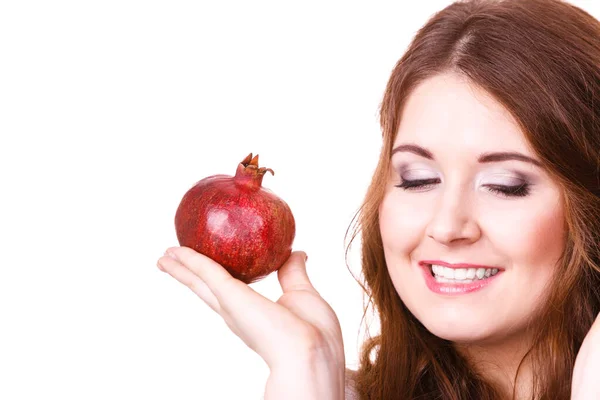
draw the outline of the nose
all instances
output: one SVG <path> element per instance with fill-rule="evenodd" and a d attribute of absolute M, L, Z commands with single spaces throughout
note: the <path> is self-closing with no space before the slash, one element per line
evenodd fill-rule
<path fill-rule="evenodd" d="M 473 206 L 468 197 L 463 191 L 457 190 L 455 191 L 446 191 L 440 196 L 439 201 L 432 217 L 427 227 L 426 234 L 439 243 L 448 246 L 461 243 L 464 244 L 476 242 L 480 238 L 481 234 L 480 228 L 474 215 Z"/>

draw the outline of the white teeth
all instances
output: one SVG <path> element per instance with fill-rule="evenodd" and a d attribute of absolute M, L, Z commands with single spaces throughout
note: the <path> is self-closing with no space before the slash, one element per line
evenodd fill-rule
<path fill-rule="evenodd" d="M 469 268 L 467 271 L 466 278 L 469 279 L 473 279 L 476 275 L 476 269 L 474 268 Z"/>
<path fill-rule="evenodd" d="M 456 269 L 454 273 L 454 279 L 457 280 L 464 280 L 466 277 L 467 273 L 467 269 L 461 268 L 460 269 Z"/>
<path fill-rule="evenodd" d="M 436 265 L 432 265 L 432 269 L 435 275 L 441 277 L 445 277 L 452 278 L 453 280 L 454 275 L 454 271 L 449 268 L 448 268 L 441 266 Z"/>
<path fill-rule="evenodd" d="M 443 272 L 443 276 L 448 279 L 453 279 L 455 278 L 454 273 L 455 275 L 455 270 L 451 268 L 447 267 L 444 267 Z"/>
<path fill-rule="evenodd" d="M 466 283 L 471 282 L 477 279 L 485 279 L 497 274 L 500 271 L 496 268 L 453 268 L 437 265 L 431 265 L 432 271 L 437 281 L 443 283 L 461 281 L 461 283 Z"/>

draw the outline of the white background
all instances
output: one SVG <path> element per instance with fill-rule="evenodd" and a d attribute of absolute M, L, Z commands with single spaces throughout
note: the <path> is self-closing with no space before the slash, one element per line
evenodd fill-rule
<path fill-rule="evenodd" d="M 286 200 L 296 216 L 297 232 L 294 248 L 309 253 L 308 272 L 314 285 L 337 312 L 343 329 L 348 367 L 356 367 L 363 297 L 344 262 L 344 234 L 364 195 L 378 156 L 380 140 L 377 112 L 390 71 L 419 27 L 450 1 L 289 2 L 243 1 L 13 1 L 0 2 L 0 250 L 0 399 L 261 399 L 268 370 L 262 360 L 229 331 L 221 319 L 189 290 L 156 268 L 156 262 L 168 246 L 177 245 L 173 217 L 182 195 L 200 178 L 219 173 L 233 174 L 238 162 L 251 152 L 260 154 L 260 165 L 275 169 L 275 176 L 266 175 L 263 184 Z M 275 301 L 280 293 L 275 273 L 252 287 Z M 572 1 L 600 19 L 600 4 L 595 0 Z M 354 251 L 349 268 L 360 271 Z"/>

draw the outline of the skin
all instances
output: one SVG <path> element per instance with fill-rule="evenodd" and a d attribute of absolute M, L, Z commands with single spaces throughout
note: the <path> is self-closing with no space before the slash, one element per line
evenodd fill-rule
<path fill-rule="evenodd" d="M 255 291 L 247 284 L 235 278 L 221 265 L 190 248 L 182 246 L 168 248 L 157 264 L 158 268 L 189 288 L 214 311 L 221 316 L 231 331 L 262 358 L 271 371 L 265 386 L 264 400 L 305 400 L 310 399 L 335 400 L 344 399 L 345 359 L 342 334 L 338 318 L 333 310 L 314 288 L 306 272 L 306 253 L 299 251 L 294 251 L 284 265 L 276 272 L 282 291 L 281 297 L 274 302 Z"/>
<path fill-rule="evenodd" d="M 380 208 L 381 231 L 389 273 L 400 296 L 414 315 L 433 333 L 452 342 L 480 365 L 491 379 L 503 385 L 509 398 L 517 363 L 530 340 L 525 333 L 526 322 L 535 316 L 535 309 L 544 299 L 544 293 L 564 244 L 563 209 L 558 187 L 540 167 L 519 161 L 480 164 L 477 159 L 481 152 L 516 151 L 534 158 L 515 122 L 496 102 L 455 75 L 434 77 L 416 89 L 407 103 L 396 145 L 409 142 L 427 147 L 436 160 L 429 160 L 409 152 L 399 152 L 393 157 L 389 186 Z M 295 251 L 277 273 L 283 295 L 274 303 L 228 273 L 220 264 L 188 247 L 169 247 L 158 261 L 158 268 L 189 288 L 225 321 L 230 330 L 263 359 L 272 371 L 266 384 L 265 399 L 344 399 L 345 360 L 342 332 L 337 316 L 312 285 L 306 272 L 306 253 Z M 431 293 L 415 263 L 424 258 L 492 265 L 505 269 L 494 284 L 476 293 L 452 297 Z M 600 397 L 600 381 L 596 377 L 600 362 L 600 318 L 596 319 L 578 354 L 574 370 L 572 399 L 581 400 Z M 532 185 L 528 196 L 511 198 L 490 192 L 484 185 L 509 181 L 513 185 L 516 171 L 527 177 Z M 417 178 L 439 176 L 440 182 L 420 191 L 408 191 L 395 187 L 407 166 Z M 522 379 L 517 385 L 517 398 L 526 398 L 530 373 L 526 364 Z"/>
<path fill-rule="evenodd" d="M 520 160 L 507 160 L 481 163 L 478 159 L 482 153 L 515 152 L 537 160 L 517 123 L 503 107 L 484 92 L 457 75 L 446 74 L 431 78 L 417 87 L 407 101 L 393 148 L 407 144 L 419 145 L 431 153 L 433 160 L 409 151 L 397 151 L 392 157 L 389 185 L 380 208 L 380 224 L 385 256 L 390 276 L 401 299 L 421 323 L 436 336 L 455 342 L 462 350 L 477 349 L 478 363 L 488 369 L 494 364 L 497 377 L 510 382 L 528 342 L 526 327 L 543 301 L 565 243 L 564 214 L 560 188 L 540 165 Z M 422 260 L 440 260 L 452 263 L 465 263 L 495 267 L 502 270 L 491 285 L 475 292 L 456 296 L 434 293 L 427 288 L 422 270 L 418 263 Z M 514 186 L 527 183 L 529 188 L 527 196 L 510 196 L 490 190 L 490 185 Z M 412 190 L 396 187 L 402 180 L 437 179 L 435 183 Z"/>

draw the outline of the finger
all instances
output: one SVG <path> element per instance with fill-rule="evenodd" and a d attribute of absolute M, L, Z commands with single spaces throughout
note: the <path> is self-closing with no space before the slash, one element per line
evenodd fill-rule
<path fill-rule="evenodd" d="M 221 307 L 221 315 L 229 326 L 247 345 L 255 351 L 271 366 L 281 351 L 280 342 L 287 336 L 286 332 L 298 332 L 302 329 L 306 329 L 306 325 L 284 307 L 264 297 L 242 281 L 234 278 L 219 264 L 207 257 L 187 247 L 174 247 L 168 249 L 181 263 L 205 282 L 218 301 Z"/>
<path fill-rule="evenodd" d="M 288 260 L 285 263 L 277 272 L 278 279 L 284 293 L 294 291 L 298 291 L 302 290 L 307 291 L 317 292 L 310 281 L 306 271 L 306 261 L 307 257 L 305 252 L 297 251 L 292 253 Z"/>
<path fill-rule="evenodd" d="M 188 287 L 212 309 L 216 312 L 220 314 L 221 308 L 217 299 L 205 283 L 195 274 L 183 265 L 174 259 L 168 256 L 164 256 L 159 259 L 158 264 L 159 268 L 170 275 L 178 281 Z"/>
<path fill-rule="evenodd" d="M 208 287 L 218 301 L 222 310 L 229 313 L 236 314 L 231 316 L 236 318 L 238 314 L 246 311 L 250 304 L 258 307 L 262 304 L 264 306 L 273 303 L 255 291 L 243 282 L 235 278 L 222 266 L 208 257 L 190 248 L 182 246 L 169 248 L 167 252 L 178 261 L 199 277 Z"/>
<path fill-rule="evenodd" d="M 584 342 L 596 341 L 600 341 L 600 313 L 598 313 L 595 319 L 587 333 Z"/>
<path fill-rule="evenodd" d="M 210 258 L 190 248 L 183 246 L 179 247 L 171 247 L 167 249 L 166 253 L 176 260 L 180 262 L 191 270 L 201 279 L 206 283 L 208 287 L 212 290 L 218 287 L 224 282 L 234 279 L 225 268 Z"/>
<path fill-rule="evenodd" d="M 600 313 L 599 313 L 596 318 L 594 323 L 593 323 L 591 328 L 588 334 L 592 334 L 592 332 L 594 332 L 593 335 L 594 335 L 600 339 Z"/>

